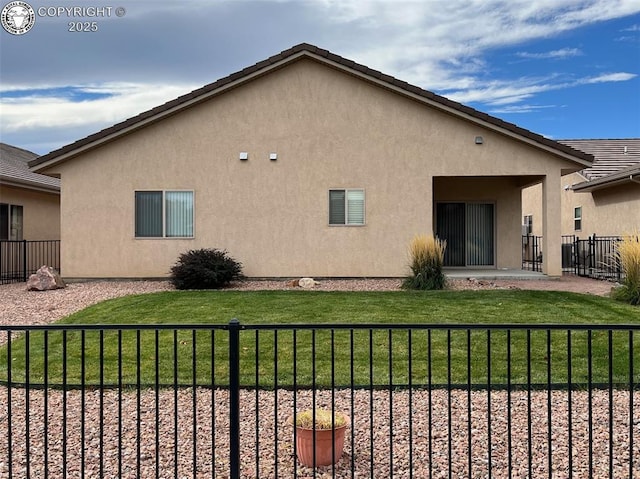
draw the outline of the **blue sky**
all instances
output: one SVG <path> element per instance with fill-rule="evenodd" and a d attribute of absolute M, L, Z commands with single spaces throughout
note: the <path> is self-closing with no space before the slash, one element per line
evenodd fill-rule
<path fill-rule="evenodd" d="M 0 141 L 43 154 L 95 132 L 264 59 L 298 43 L 307 42 L 554 139 L 640 137 L 640 2 L 636 0 L 544 0 L 408 1 L 318 0 L 296 1 L 126 0 L 115 3 L 93 2 L 29 2 L 36 12 L 36 23 L 28 33 L 18 36 L 0 30 Z M 110 17 L 74 17 L 48 14 L 55 7 L 76 6 L 111 7 Z M 96 21 L 96 32 L 69 32 L 70 23 Z M 116 6 L 125 8 L 124 16 L 115 16 Z"/>

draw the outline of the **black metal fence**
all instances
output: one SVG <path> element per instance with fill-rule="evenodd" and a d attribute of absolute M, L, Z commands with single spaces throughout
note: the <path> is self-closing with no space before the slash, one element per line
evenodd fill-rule
<path fill-rule="evenodd" d="M 542 252 L 542 236 L 528 235 L 522 235 L 522 269 L 525 270 L 536 271 L 541 272 L 543 259 Z"/>
<path fill-rule="evenodd" d="M 37 269 L 44 265 L 51 266 L 60 272 L 60 240 L 26 241 L 28 240 L 14 241 L 8 241 L 2 240 L 0 243 L 0 284 L 6 284 L 16 282 L 26 282 L 29 276 L 37 271 Z"/>
<path fill-rule="evenodd" d="M 234 320 L 227 325 L 97 326 L 0 326 L 0 477 L 120 477 L 226 477 L 341 477 L 500 477 L 587 478 L 640 477 L 640 350 L 637 345 L 640 326 L 472 325 L 244 325 Z M 301 410 L 320 407 L 343 412 L 349 418 L 343 454 L 336 464 L 316 468 L 299 465 L 296 459 L 296 419 Z"/>
<path fill-rule="evenodd" d="M 574 235 L 563 235 L 561 248 L 562 262 L 562 271 L 566 274 L 572 274 L 599 279 L 607 279 L 619 281 L 623 275 L 620 264 L 616 257 L 616 244 L 622 239 L 617 236 L 591 236 L 585 239 L 581 239 Z M 522 270 L 542 271 L 543 256 L 542 245 L 542 236 L 524 235 L 522 239 Z"/>
<path fill-rule="evenodd" d="M 563 274 L 576 274 L 576 267 L 575 242 L 576 238 L 575 235 L 563 235 L 562 238 L 561 250 L 562 260 L 562 268 Z"/>
<path fill-rule="evenodd" d="M 573 235 L 566 235 L 562 237 L 562 244 L 563 272 L 575 274 L 580 276 L 589 277 L 600 279 L 610 279 L 620 281 L 622 274 L 621 266 L 616 256 L 616 245 L 622 239 L 617 236 L 599 236 L 593 235 L 585 239 L 580 239 L 580 237 Z"/>

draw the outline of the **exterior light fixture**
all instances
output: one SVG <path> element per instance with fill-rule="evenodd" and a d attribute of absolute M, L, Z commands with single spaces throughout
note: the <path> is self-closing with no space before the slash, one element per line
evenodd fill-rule
<path fill-rule="evenodd" d="M 483 137 L 481 136 L 476 136 L 475 139 L 475 144 L 480 145 L 484 143 Z"/>
<path fill-rule="evenodd" d="M 247 160 L 248 160 L 248 152 L 240 152 L 239 155 L 239 159 L 244 161 Z"/>
<path fill-rule="evenodd" d="M 277 159 L 277 153 L 270 153 L 269 158 L 272 161 L 276 161 Z"/>

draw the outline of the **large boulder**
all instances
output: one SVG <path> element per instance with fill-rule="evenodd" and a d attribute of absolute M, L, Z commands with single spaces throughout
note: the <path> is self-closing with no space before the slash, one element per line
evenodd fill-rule
<path fill-rule="evenodd" d="M 40 267 L 35 274 L 30 275 L 27 284 L 27 290 L 32 291 L 42 291 L 59 289 L 67 287 L 59 274 L 54 268 L 45 265 Z"/>

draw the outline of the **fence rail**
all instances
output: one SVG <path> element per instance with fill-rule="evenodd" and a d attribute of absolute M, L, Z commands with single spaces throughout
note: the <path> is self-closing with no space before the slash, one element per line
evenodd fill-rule
<path fill-rule="evenodd" d="M 476 325 L 243 325 L 235 320 L 226 325 L 82 326 L 0 326 L 0 477 L 262 477 L 441 477 L 444 471 L 451 477 L 546 477 L 551 478 L 640 477 L 640 350 L 637 345 L 640 326 Z M 292 425 L 301 410 L 320 407 L 343 412 L 349 417 L 344 456 L 333 466 L 311 468 L 299 464 L 295 458 L 296 429 Z"/>
<path fill-rule="evenodd" d="M 44 265 L 51 266 L 60 272 L 60 240 L 26 241 L 28 240 L 14 241 L 8 241 L 2 240 L 0 243 L 0 284 L 6 284 L 16 282 L 26 282 L 29 276 L 37 271 L 37 269 Z"/>

